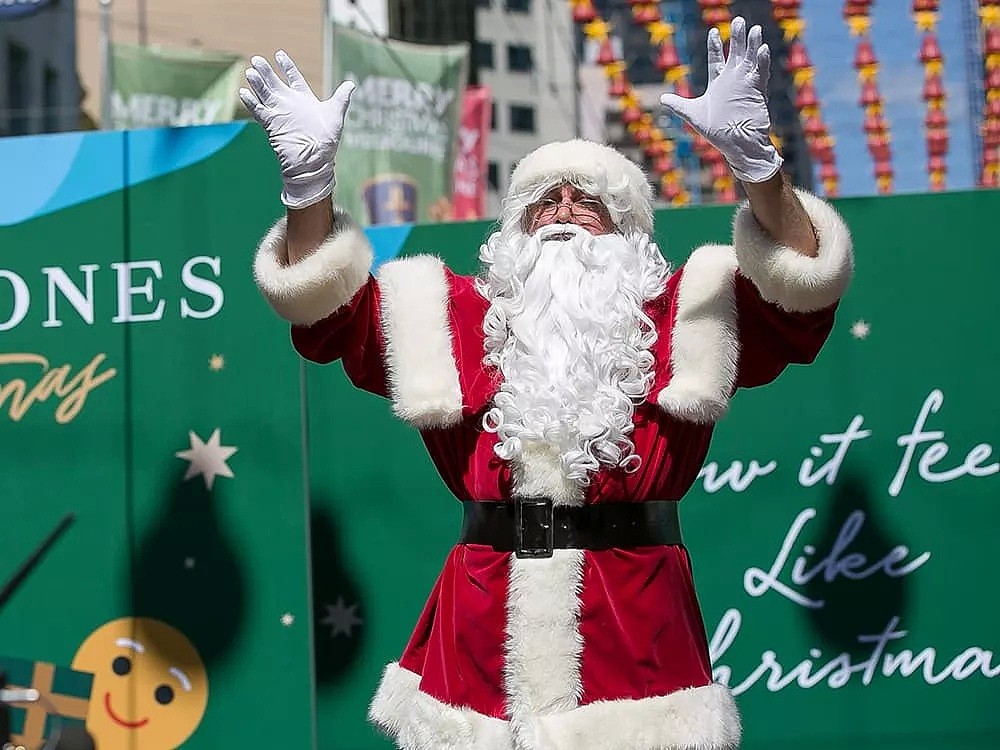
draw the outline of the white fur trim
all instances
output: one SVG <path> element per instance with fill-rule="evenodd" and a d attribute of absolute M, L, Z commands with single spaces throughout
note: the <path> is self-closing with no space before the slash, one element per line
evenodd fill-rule
<path fill-rule="evenodd" d="M 385 668 L 381 682 L 369 708 L 368 719 L 394 740 L 401 750 L 510 750 L 510 739 L 507 721 L 483 715 L 470 709 L 450 706 L 420 691 L 418 675 L 392 662 Z"/>
<path fill-rule="evenodd" d="M 725 685 L 711 684 L 703 687 L 682 690 L 669 695 L 638 700 L 600 701 L 583 706 L 569 713 L 543 718 L 541 723 L 554 749 L 561 750 L 666 750 L 676 748 L 694 748 L 709 750 L 734 750 L 739 747 L 742 732 L 739 714 L 731 693 Z"/>
<path fill-rule="evenodd" d="M 578 705 L 582 692 L 580 665 L 583 643 L 579 628 L 584 560 L 584 551 L 557 549 L 551 558 L 522 560 L 510 554 L 504 670 L 504 686 L 513 737 L 518 750 L 547 750 L 547 744 L 530 717 L 571 710 Z M 564 477 L 558 452 L 543 444 L 527 443 L 514 469 L 514 495 L 552 497 L 555 505 L 581 505 L 583 490 Z"/>
<path fill-rule="evenodd" d="M 387 373 L 394 414 L 420 429 L 442 428 L 456 424 L 461 420 L 463 403 L 458 371 L 454 357 L 449 318 L 449 287 L 442 260 L 428 255 L 420 255 L 384 263 L 378 271 L 378 281 L 381 293 L 381 321 L 385 339 Z"/>
<path fill-rule="evenodd" d="M 715 423 L 725 414 L 735 384 L 739 355 L 738 324 L 734 285 L 737 262 L 733 247 L 720 245 L 704 245 L 693 251 L 683 269 L 678 291 L 677 310 L 672 332 L 671 347 L 672 377 L 667 386 L 658 394 L 657 401 L 666 412 L 680 419 L 702 424 Z"/>
<path fill-rule="evenodd" d="M 552 558 L 521 559 L 511 554 L 507 608 L 506 647 L 504 679 L 509 711 L 516 721 L 518 717 L 566 711 L 576 707 L 582 694 L 580 668 L 583 640 L 579 630 L 584 560 L 583 550 L 555 549 Z"/>
<path fill-rule="evenodd" d="M 525 497 L 552 497 L 554 505 L 571 505 L 578 506 L 583 504 L 583 494 L 580 486 L 565 476 L 558 451 L 550 445 L 531 442 L 526 442 L 523 446 L 521 455 L 513 466 L 514 473 L 513 480 L 517 489 L 516 494 Z"/>
<path fill-rule="evenodd" d="M 547 741 L 546 750 L 731 750 L 738 747 L 741 734 L 740 718 L 730 691 L 723 684 L 712 685 L 680 691 L 670 695 L 639 700 L 602 701 L 559 713 L 527 719 L 536 739 Z M 419 676 L 391 663 L 387 668 L 369 711 L 369 719 L 394 739 L 401 750 L 509 750 L 521 744 L 510 733 L 510 723 L 465 708 L 449 706 L 419 691 Z"/>
<path fill-rule="evenodd" d="M 734 244 L 740 271 L 754 283 L 763 298 L 791 312 L 805 313 L 824 309 L 836 303 L 846 291 L 853 273 L 853 258 L 852 241 L 848 227 L 833 206 L 808 192 L 796 188 L 795 192 L 810 218 L 818 238 L 819 250 L 815 258 L 806 256 L 786 246 L 777 243 L 759 226 L 747 204 L 741 207 L 734 220 Z"/>
<path fill-rule="evenodd" d="M 345 212 L 335 208 L 334 231 L 313 253 L 294 264 L 289 265 L 286 246 L 287 225 L 285 216 L 277 221 L 261 241 L 256 252 L 253 269 L 256 282 L 262 294 L 279 316 L 294 324 L 310 325 L 326 317 L 349 302 L 366 283 L 373 263 L 373 251 L 365 234 Z"/>
<path fill-rule="evenodd" d="M 509 188 L 510 193 L 529 191 L 539 185 L 582 178 L 593 179 L 603 175 L 611 187 L 627 184 L 630 198 L 628 202 L 637 228 L 644 233 L 653 235 L 652 187 L 640 167 L 615 149 L 596 142 L 578 139 L 568 141 L 548 143 L 536 149 L 521 159 L 512 173 Z"/>

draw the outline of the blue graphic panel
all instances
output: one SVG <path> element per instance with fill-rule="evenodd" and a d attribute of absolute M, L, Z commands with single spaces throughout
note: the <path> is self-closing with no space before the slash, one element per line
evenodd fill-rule
<path fill-rule="evenodd" d="M 225 147 L 247 126 L 246 122 L 198 127 L 55 134 L 4 138 L 0 139 L 0 160 L 6 175 L 17 176 L 7 182 L 0 197 L 0 226 L 12 225 L 123 189 L 126 184 L 134 185 L 186 167 L 210 156 Z"/>

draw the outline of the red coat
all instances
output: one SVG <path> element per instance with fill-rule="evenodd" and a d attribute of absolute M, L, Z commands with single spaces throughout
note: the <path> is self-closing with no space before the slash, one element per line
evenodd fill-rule
<path fill-rule="evenodd" d="M 398 662 L 389 665 L 371 707 L 371 718 L 406 750 L 647 750 L 648 748 L 736 748 L 740 737 L 740 721 L 727 687 L 713 683 L 706 638 L 687 551 L 683 546 L 557 552 L 551 560 L 523 560 L 481 545 L 455 545 Z M 789 364 L 813 361 L 833 326 L 834 310 L 844 280 L 807 285 L 778 263 L 767 280 L 728 246 L 702 246 L 673 274 L 663 295 L 646 306 L 656 326 L 655 383 L 646 402 L 635 409 L 634 448 L 643 461 L 636 473 L 602 469 L 584 494 L 587 503 L 681 499 L 702 467 L 715 423 L 733 391 L 769 383 Z M 492 452 L 496 437 L 480 427 L 497 385 L 496 375 L 484 368 L 482 323 L 488 304 L 474 289 L 473 280 L 450 272 L 435 257 L 417 256 L 384 264 L 375 278 L 369 277 L 348 303 L 313 325 L 291 329 L 295 348 L 306 358 L 321 363 L 342 360 L 348 377 L 359 388 L 390 398 L 397 414 L 419 427 L 431 459 L 456 499 L 486 501 L 506 500 L 534 471 L 545 483 L 545 467 L 512 468 Z M 832 254 L 847 253 L 847 262 L 834 265 L 849 274 L 850 245 L 844 228 L 842 247 L 834 242 L 843 228 L 811 203 L 807 204 L 821 237 L 821 259 L 786 256 L 760 235 L 742 243 L 762 245 L 785 264 L 818 263 Z"/>

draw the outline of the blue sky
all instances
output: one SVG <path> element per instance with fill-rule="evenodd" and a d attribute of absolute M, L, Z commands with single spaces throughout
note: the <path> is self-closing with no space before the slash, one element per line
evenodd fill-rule
<path fill-rule="evenodd" d="M 876 193 L 873 163 L 866 146 L 862 125 L 865 113 L 859 103 L 860 84 L 852 65 L 857 38 L 852 37 L 842 15 L 843 3 L 835 0 L 814 0 L 802 3 L 802 15 L 808 21 L 803 40 L 816 71 L 816 91 L 821 101 L 823 117 L 836 141 L 835 151 L 840 177 L 841 195 L 867 195 Z M 918 58 L 921 36 L 911 15 L 911 0 L 882 0 L 873 4 L 871 38 L 880 65 L 878 79 L 892 138 L 892 155 L 895 174 L 894 193 L 927 191 L 926 152 L 923 123 L 926 108 L 921 96 L 925 74 Z M 944 59 L 943 79 L 946 85 L 950 140 L 948 162 L 947 190 L 975 187 L 975 146 L 970 97 L 974 95 L 969 79 L 970 62 L 979 67 L 978 53 L 966 44 L 963 27 L 969 8 L 968 0 L 941 0 L 937 32 Z"/>

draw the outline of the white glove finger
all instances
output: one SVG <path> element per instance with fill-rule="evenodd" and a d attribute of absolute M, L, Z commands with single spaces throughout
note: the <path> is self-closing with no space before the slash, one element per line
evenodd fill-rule
<path fill-rule="evenodd" d="M 661 94 L 660 101 L 661 105 L 692 125 L 693 103 L 696 100 L 684 98 L 672 93 Z"/>
<path fill-rule="evenodd" d="M 260 102 L 256 95 L 248 89 L 244 88 L 240 88 L 238 93 L 241 100 L 248 111 L 255 120 L 263 126 L 267 115 L 266 109 Z"/>
<path fill-rule="evenodd" d="M 708 66 L 708 83 L 710 84 L 715 80 L 725 67 L 725 60 L 721 36 L 717 28 L 713 27 L 708 32 L 707 50 Z"/>
<path fill-rule="evenodd" d="M 266 106 L 272 106 L 276 101 L 276 95 L 265 83 L 261 76 L 254 68 L 246 69 L 245 76 L 252 92 L 256 95 L 260 102 Z"/>
<path fill-rule="evenodd" d="M 259 74 L 262 79 L 264 84 L 276 95 L 283 89 L 287 88 L 286 84 L 282 82 L 267 60 L 259 56 L 255 56 L 251 58 L 251 65 Z"/>
<path fill-rule="evenodd" d="M 730 43 L 729 58 L 727 61 L 730 65 L 742 63 L 746 55 L 747 42 L 746 31 L 746 22 L 740 15 L 732 20 L 730 28 Z"/>
<path fill-rule="evenodd" d="M 351 81 L 343 81 L 335 91 L 327 103 L 329 113 L 332 123 L 341 128 L 346 118 L 346 114 L 350 104 L 351 97 L 356 87 L 355 83 Z"/>
<path fill-rule="evenodd" d="M 770 64 L 771 60 L 769 46 L 763 43 L 757 51 L 757 66 L 760 89 L 766 96 L 768 86 L 770 71 Z"/>
<path fill-rule="evenodd" d="M 300 71 L 290 56 L 283 50 L 278 50 L 275 55 L 275 59 L 285 76 L 290 86 L 297 91 L 312 93 L 311 89 Z"/>
<path fill-rule="evenodd" d="M 762 29 L 759 25 L 755 25 L 750 30 L 748 35 L 747 48 L 745 59 L 747 66 L 751 67 L 756 64 L 758 51 L 762 42 Z"/>

